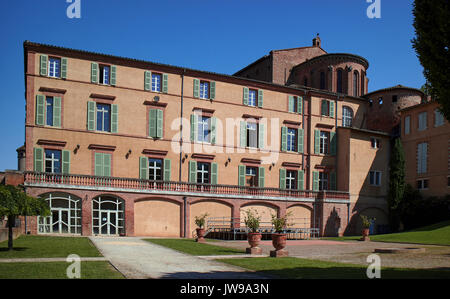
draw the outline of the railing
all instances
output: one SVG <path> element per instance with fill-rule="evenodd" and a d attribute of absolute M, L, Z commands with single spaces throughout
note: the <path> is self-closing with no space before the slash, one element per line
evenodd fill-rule
<path fill-rule="evenodd" d="M 315 199 L 321 196 L 326 199 L 349 200 L 349 193 L 345 192 L 333 191 L 319 192 L 307 190 L 303 191 L 299 190 L 289 190 L 274 188 L 247 187 L 232 185 L 219 185 L 201 184 L 182 182 L 145 180 L 130 178 L 104 177 L 87 175 L 67 174 L 41 173 L 28 171 L 24 173 L 25 177 L 25 184 L 30 185 L 64 185 L 90 187 L 103 187 L 141 191 L 162 191 L 181 192 L 217 194 L 228 195 L 236 195 L 266 197 L 299 198 L 305 199 Z"/>

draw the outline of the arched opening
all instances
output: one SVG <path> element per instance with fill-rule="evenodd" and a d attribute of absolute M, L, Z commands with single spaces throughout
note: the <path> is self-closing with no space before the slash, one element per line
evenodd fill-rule
<path fill-rule="evenodd" d="M 162 198 L 155 199 L 143 199 L 134 202 L 134 230 L 136 236 L 169 237 L 180 237 L 181 233 L 181 204 L 173 200 Z"/>
<path fill-rule="evenodd" d="M 45 217 L 38 216 L 38 234 L 81 234 L 81 199 L 70 194 L 62 193 L 49 193 L 42 196 L 47 202 L 51 211 L 51 216 Z"/>
<path fill-rule="evenodd" d="M 359 95 L 359 75 L 358 71 L 355 70 L 354 72 L 353 79 L 353 95 L 354 97 L 358 97 Z"/>
<path fill-rule="evenodd" d="M 118 197 L 107 195 L 102 196 L 98 196 L 92 200 L 92 233 L 95 235 L 117 235 L 125 233 L 124 212 L 125 205 L 123 200 Z"/>
<path fill-rule="evenodd" d="M 339 93 L 343 93 L 343 71 L 342 69 L 338 69 L 337 72 L 337 92 Z"/>

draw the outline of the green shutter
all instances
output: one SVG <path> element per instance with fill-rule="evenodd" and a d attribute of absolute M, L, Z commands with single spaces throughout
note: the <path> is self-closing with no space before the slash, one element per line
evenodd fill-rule
<path fill-rule="evenodd" d="M 297 109 L 297 113 L 302 114 L 303 112 L 303 97 L 298 97 L 297 100 L 297 105 L 298 105 Z"/>
<path fill-rule="evenodd" d="M 192 183 L 197 183 L 197 162 L 195 161 L 189 161 L 189 182 Z"/>
<path fill-rule="evenodd" d="M 163 121 L 164 117 L 163 114 L 163 110 L 159 109 L 157 109 L 156 127 L 156 137 L 158 138 L 162 138 L 163 136 Z"/>
<path fill-rule="evenodd" d="M 263 90 L 258 90 L 258 107 L 261 108 L 263 107 Z"/>
<path fill-rule="evenodd" d="M 330 117 L 334 118 L 335 116 L 335 103 L 333 101 L 329 101 L 329 117 Z"/>
<path fill-rule="evenodd" d="M 321 105 L 321 115 L 324 116 L 328 116 L 329 113 L 328 102 L 327 100 L 322 100 Z"/>
<path fill-rule="evenodd" d="M 109 177 L 110 175 L 111 177 L 111 154 L 103 154 L 103 176 Z"/>
<path fill-rule="evenodd" d="M 279 177 L 279 183 L 280 189 L 286 189 L 286 169 L 281 168 L 280 170 Z"/>
<path fill-rule="evenodd" d="M 104 169 L 103 165 L 104 163 L 103 158 L 103 154 L 101 153 L 95 153 L 95 176 L 104 176 Z"/>
<path fill-rule="evenodd" d="M 336 155 L 336 148 L 337 142 L 336 133 L 334 132 L 330 132 L 330 154 L 332 155 Z"/>
<path fill-rule="evenodd" d="M 152 79 L 152 75 L 151 71 L 145 71 L 144 76 L 144 90 L 149 91 L 151 90 Z"/>
<path fill-rule="evenodd" d="M 61 127 L 61 97 L 54 97 L 53 108 L 53 126 L 56 127 Z"/>
<path fill-rule="evenodd" d="M 36 98 L 36 125 L 44 125 L 45 123 L 45 96 L 43 95 L 37 95 Z"/>
<path fill-rule="evenodd" d="M 218 164 L 216 163 L 211 163 L 211 184 L 213 185 L 217 185 L 218 183 Z"/>
<path fill-rule="evenodd" d="M 240 146 L 242 147 L 246 147 L 247 145 L 247 125 L 245 121 L 241 121 L 240 124 Z"/>
<path fill-rule="evenodd" d="M 168 74 L 163 74 L 162 77 L 162 92 L 164 93 L 168 93 Z"/>
<path fill-rule="evenodd" d="M 289 96 L 288 105 L 288 112 L 293 112 L 295 111 L 294 107 L 295 103 L 294 98 L 293 96 Z"/>
<path fill-rule="evenodd" d="M 163 180 L 166 181 L 170 181 L 171 179 L 171 160 L 169 159 L 164 159 L 164 173 Z"/>
<path fill-rule="evenodd" d="M 281 151 L 287 151 L 287 127 L 283 127 L 285 126 L 281 127 Z"/>
<path fill-rule="evenodd" d="M 303 170 L 299 170 L 297 176 L 297 189 L 300 190 L 304 190 L 304 172 Z"/>
<path fill-rule="evenodd" d="M 265 140 L 265 125 L 261 123 L 259 124 L 258 125 L 258 135 L 259 133 L 258 140 L 258 148 L 262 149 L 264 148 Z"/>
<path fill-rule="evenodd" d="M 148 158 L 146 157 L 140 157 L 139 162 L 139 178 L 142 179 L 147 180 L 149 177 L 149 167 Z"/>
<path fill-rule="evenodd" d="M 65 174 L 69 174 L 70 172 L 70 151 L 66 150 L 63 150 L 62 153 L 62 173 Z"/>
<path fill-rule="evenodd" d="M 110 85 L 115 86 L 116 84 L 116 80 L 117 74 L 116 76 L 117 71 L 117 67 L 115 66 L 111 66 L 110 83 Z"/>
<path fill-rule="evenodd" d="M 247 87 L 243 87 L 243 105 L 248 105 L 249 93 L 249 89 Z"/>
<path fill-rule="evenodd" d="M 91 82 L 94 83 L 98 83 L 99 81 L 98 82 L 99 71 L 99 67 L 98 63 L 93 63 L 95 62 L 91 63 Z"/>
<path fill-rule="evenodd" d="M 96 120 L 95 122 L 96 114 L 96 103 L 93 101 L 88 101 L 87 104 L 87 128 L 89 131 L 93 131 L 95 130 L 95 126 Z"/>
<path fill-rule="evenodd" d="M 198 79 L 194 79 L 193 82 L 194 83 L 193 90 L 193 97 L 195 98 L 199 98 L 200 92 L 200 80 Z"/>
<path fill-rule="evenodd" d="M 196 114 L 192 114 L 190 118 L 191 122 L 191 127 L 190 136 L 191 142 L 193 142 L 197 141 L 197 132 L 198 124 L 197 126 L 198 116 Z"/>
<path fill-rule="evenodd" d="M 315 171 L 313 171 L 313 191 L 319 191 L 319 172 Z"/>
<path fill-rule="evenodd" d="M 213 100 L 215 99 L 216 89 L 216 82 L 212 81 L 210 83 L 210 99 Z"/>
<path fill-rule="evenodd" d="M 330 190 L 337 190 L 337 187 L 336 182 L 337 184 L 336 177 L 336 172 L 331 172 L 330 175 Z"/>
<path fill-rule="evenodd" d="M 34 148 L 34 171 L 37 172 L 44 172 L 44 164 L 43 160 L 44 152 L 42 148 Z"/>
<path fill-rule="evenodd" d="M 111 107 L 111 133 L 117 133 L 118 131 L 118 105 L 116 104 L 112 104 Z"/>
<path fill-rule="evenodd" d="M 47 70 L 48 56 L 46 55 L 40 55 L 40 75 L 43 76 L 47 76 Z"/>
<path fill-rule="evenodd" d="M 211 117 L 210 119 L 211 123 L 211 127 L 210 140 L 211 144 L 216 144 L 217 128 L 217 121 L 216 117 Z"/>
<path fill-rule="evenodd" d="M 298 153 L 304 153 L 304 129 L 298 129 L 298 140 L 297 149 Z"/>
<path fill-rule="evenodd" d="M 265 187 L 265 168 L 263 167 L 259 167 L 258 174 L 258 187 L 263 188 Z"/>
<path fill-rule="evenodd" d="M 62 79 L 66 79 L 67 77 L 67 66 L 68 62 L 67 58 L 61 58 L 61 77 Z"/>
<path fill-rule="evenodd" d="M 244 165 L 239 165 L 238 168 L 238 185 L 241 186 L 245 186 L 245 180 L 246 166 Z"/>
<path fill-rule="evenodd" d="M 319 130 L 315 130 L 314 133 L 314 152 L 315 154 L 319 154 L 320 152 L 320 132 Z"/>
<path fill-rule="evenodd" d="M 157 109 L 151 109 L 149 112 L 149 136 L 155 138 L 157 135 Z"/>

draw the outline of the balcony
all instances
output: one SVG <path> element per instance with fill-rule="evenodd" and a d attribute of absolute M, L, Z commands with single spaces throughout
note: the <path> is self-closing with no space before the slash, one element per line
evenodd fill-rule
<path fill-rule="evenodd" d="M 172 195 L 202 197 L 248 199 L 285 200 L 308 202 L 314 202 L 318 199 L 343 203 L 349 203 L 349 193 L 337 191 L 321 191 L 319 192 L 307 190 L 303 191 L 297 190 L 289 190 L 274 188 L 245 187 L 233 185 L 220 185 L 200 184 L 183 182 L 146 180 L 130 178 L 103 177 L 87 175 L 65 174 L 41 173 L 28 171 L 24 173 L 24 185 L 30 187 L 43 187 L 50 188 L 92 190 L 115 192 L 129 192 L 147 194 Z"/>

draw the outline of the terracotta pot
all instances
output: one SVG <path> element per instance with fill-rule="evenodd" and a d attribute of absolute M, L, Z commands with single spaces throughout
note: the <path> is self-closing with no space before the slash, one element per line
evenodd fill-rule
<path fill-rule="evenodd" d="M 203 239 L 205 233 L 205 229 L 201 228 L 197 228 L 196 230 L 198 239 Z"/>
<path fill-rule="evenodd" d="M 368 228 L 363 228 L 362 232 L 362 236 L 365 237 L 369 236 L 370 229 Z"/>
<path fill-rule="evenodd" d="M 277 251 L 280 250 L 281 250 L 286 247 L 286 245 L 287 235 L 282 233 L 273 233 L 272 236 L 272 243 L 274 247 Z"/>
<path fill-rule="evenodd" d="M 260 244 L 261 238 L 262 237 L 261 233 L 248 233 L 248 242 L 251 248 L 259 247 L 257 246 Z"/>

